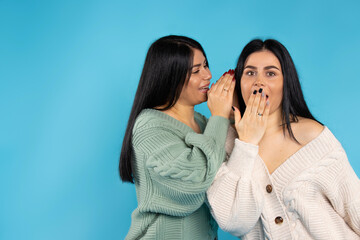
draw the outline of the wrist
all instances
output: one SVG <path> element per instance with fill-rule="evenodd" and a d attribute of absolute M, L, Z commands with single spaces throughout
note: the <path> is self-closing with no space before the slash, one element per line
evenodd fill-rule
<path fill-rule="evenodd" d="M 259 145 L 259 141 L 254 139 L 244 137 L 239 134 L 239 133 L 238 131 L 239 140 L 246 143 L 252 144 L 257 146 Z"/>
<path fill-rule="evenodd" d="M 214 116 L 219 116 L 224 118 L 229 119 L 229 116 L 224 115 L 226 114 L 215 113 L 211 115 Z"/>

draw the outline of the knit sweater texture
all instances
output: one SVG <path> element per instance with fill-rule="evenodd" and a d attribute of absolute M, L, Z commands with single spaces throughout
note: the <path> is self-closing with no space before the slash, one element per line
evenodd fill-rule
<path fill-rule="evenodd" d="M 222 164 L 215 178 L 214 182 L 207 192 L 212 214 L 222 229 L 245 240 L 252 239 L 269 239 L 273 240 L 294 239 L 314 239 L 318 240 L 341 239 L 360 239 L 360 181 L 350 165 L 345 152 L 341 145 L 326 126 L 320 135 L 304 146 L 290 157 L 270 175 L 263 161 L 258 154 L 258 146 L 246 143 L 236 139 L 236 133 L 229 134 L 226 146 L 228 152 L 234 146 L 233 150 L 228 160 Z"/>
<path fill-rule="evenodd" d="M 201 130 L 202 134 L 195 133 L 190 127 L 160 111 L 152 109 L 145 109 L 138 116 L 134 126 L 132 143 L 134 152 L 133 165 L 133 170 L 138 206 L 133 212 L 131 226 L 125 239 L 156 239 L 163 240 L 174 239 L 214 239 L 217 235 L 217 223 L 212 219 L 209 209 L 205 203 L 206 193 L 225 157 L 225 151 L 224 147 L 229 124 L 229 120 L 219 116 L 212 116 L 208 120 L 200 114 L 195 112 L 195 119 Z"/>

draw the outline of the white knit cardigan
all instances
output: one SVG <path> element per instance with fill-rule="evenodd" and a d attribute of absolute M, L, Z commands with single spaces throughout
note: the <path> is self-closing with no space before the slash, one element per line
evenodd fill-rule
<path fill-rule="evenodd" d="M 326 126 L 321 134 L 290 157 L 270 175 L 258 152 L 258 146 L 246 143 L 236 139 L 236 132 L 230 128 L 226 145 L 228 151 L 233 150 L 227 161 L 223 163 L 207 193 L 211 211 L 213 216 L 223 230 L 243 239 L 272 239 L 276 240 L 299 239 L 314 239 L 318 240 L 341 239 L 360 239 L 360 181 L 353 170 L 348 161 L 346 154 L 341 145 Z"/>

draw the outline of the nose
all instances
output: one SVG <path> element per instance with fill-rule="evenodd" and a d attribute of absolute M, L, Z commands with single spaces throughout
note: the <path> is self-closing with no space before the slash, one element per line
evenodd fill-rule
<path fill-rule="evenodd" d="M 256 81 L 255 79 L 254 86 L 255 86 L 259 88 L 265 86 L 265 82 L 261 76 L 257 76 Z"/>
<path fill-rule="evenodd" d="M 203 73 L 203 77 L 205 80 L 209 80 L 213 77 L 212 76 L 211 72 L 209 68 L 205 68 L 207 69 L 204 69 Z"/>

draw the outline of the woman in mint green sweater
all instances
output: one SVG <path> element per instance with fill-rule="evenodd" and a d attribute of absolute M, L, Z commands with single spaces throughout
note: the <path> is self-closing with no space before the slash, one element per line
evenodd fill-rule
<path fill-rule="evenodd" d="M 209 89 L 211 75 L 205 53 L 200 44 L 194 40 L 183 36 L 166 36 L 155 41 L 150 47 L 147 54 L 132 108 L 122 146 L 119 168 L 122 181 L 134 183 L 136 188 L 138 207 L 133 211 L 131 226 L 126 239 L 215 239 L 217 235 L 217 225 L 214 221 L 205 202 L 207 189 L 211 184 L 225 156 L 224 146 L 229 123 L 228 119 L 231 109 L 235 84 L 233 69 L 226 73 Z M 200 114 L 194 111 L 194 106 L 207 100 L 212 115 L 208 120 Z"/>

